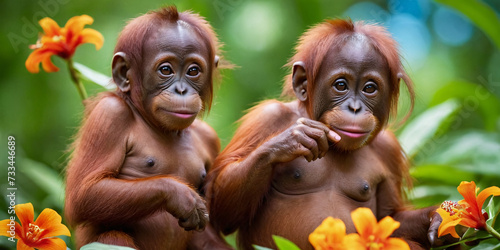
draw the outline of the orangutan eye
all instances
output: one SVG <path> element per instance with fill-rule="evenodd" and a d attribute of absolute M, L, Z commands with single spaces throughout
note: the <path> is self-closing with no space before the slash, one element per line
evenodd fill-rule
<path fill-rule="evenodd" d="M 159 72 L 163 75 L 165 76 L 169 76 L 169 75 L 173 74 L 173 72 L 172 68 L 168 65 L 164 65 L 159 68 Z"/>
<path fill-rule="evenodd" d="M 341 92 L 343 92 L 347 90 L 348 89 L 347 84 L 345 80 L 346 79 L 338 79 L 335 83 L 334 85 L 335 89 Z"/>
<path fill-rule="evenodd" d="M 192 66 L 194 67 L 190 67 L 188 70 L 187 75 L 191 76 L 195 76 L 199 75 L 199 74 L 201 71 L 199 67 L 197 66 Z"/>
<path fill-rule="evenodd" d="M 377 90 L 377 85 L 373 83 L 368 83 L 368 84 L 364 86 L 363 91 L 364 92 L 370 94 L 372 94 L 376 92 Z"/>

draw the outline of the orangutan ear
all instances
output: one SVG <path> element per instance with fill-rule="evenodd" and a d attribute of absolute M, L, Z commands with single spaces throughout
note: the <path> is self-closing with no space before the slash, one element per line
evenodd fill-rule
<path fill-rule="evenodd" d="M 130 91 L 130 82 L 128 77 L 130 66 L 129 67 L 129 62 L 125 53 L 123 52 L 118 52 L 113 56 L 112 65 L 112 76 L 113 80 L 120 90 L 125 93 L 129 91 Z"/>
<path fill-rule="evenodd" d="M 306 72 L 305 65 L 302 61 L 298 61 L 293 64 L 292 75 L 292 83 L 295 94 L 297 98 L 301 101 L 306 101 L 307 99 L 307 76 Z"/>

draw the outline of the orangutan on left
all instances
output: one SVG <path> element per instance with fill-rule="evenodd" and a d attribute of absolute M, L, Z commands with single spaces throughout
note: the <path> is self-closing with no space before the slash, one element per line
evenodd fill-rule
<path fill-rule="evenodd" d="M 218 66 L 218 40 L 211 26 L 199 15 L 188 12 L 178 12 L 175 7 L 166 7 L 131 20 L 120 34 L 112 62 L 113 81 L 118 87 L 116 91 L 101 94 L 86 104 L 84 121 L 73 147 L 74 151 L 67 169 L 66 206 L 66 217 L 76 232 L 77 247 L 93 242 L 98 242 L 141 249 L 228 248 L 210 227 L 201 232 L 208 225 L 208 214 L 205 202 L 199 192 L 205 177 L 220 149 L 219 138 L 210 126 L 196 118 L 211 106 L 213 91 L 213 78 Z"/>

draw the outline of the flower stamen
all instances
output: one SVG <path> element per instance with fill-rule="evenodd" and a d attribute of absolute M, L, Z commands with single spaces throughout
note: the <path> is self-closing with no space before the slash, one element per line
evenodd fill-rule
<path fill-rule="evenodd" d="M 368 242 L 366 244 L 367 249 L 374 250 L 378 250 L 383 248 L 383 244 L 377 241 L 376 237 L 374 235 L 370 235 L 369 237 L 368 235 Z"/>
<path fill-rule="evenodd" d="M 26 239 L 31 242 L 36 242 L 39 240 L 42 233 L 42 232 L 46 230 L 39 227 L 39 226 L 33 223 L 29 223 L 29 226 L 28 231 L 26 234 Z"/>
<path fill-rule="evenodd" d="M 43 43 L 41 42 L 42 40 L 43 34 L 39 34 L 38 38 L 36 42 L 36 44 L 29 45 L 29 48 L 34 50 L 37 49 L 41 48 L 43 47 Z"/>
<path fill-rule="evenodd" d="M 450 214 L 450 216 L 452 216 L 456 215 L 460 218 L 463 211 L 466 209 L 457 202 L 453 201 L 445 201 L 440 205 L 440 209 L 441 208 Z"/>
<path fill-rule="evenodd" d="M 444 201 L 441 205 L 440 207 L 451 215 L 453 215 L 455 214 L 458 207 L 460 207 L 461 206 L 457 203 L 459 202 L 449 201 Z"/>
<path fill-rule="evenodd" d="M 58 42 L 62 40 L 64 38 L 62 36 L 58 35 L 54 36 L 53 35 L 52 39 L 54 42 Z"/>

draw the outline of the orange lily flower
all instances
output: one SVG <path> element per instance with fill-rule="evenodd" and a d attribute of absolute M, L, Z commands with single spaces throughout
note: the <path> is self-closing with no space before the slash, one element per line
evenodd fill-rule
<path fill-rule="evenodd" d="M 457 188 L 458 191 L 465 199 L 458 202 L 445 201 L 437 210 L 442 218 L 442 222 L 438 230 L 438 237 L 450 233 L 454 238 L 459 238 L 459 236 L 455 230 L 455 226 L 459 224 L 464 226 L 481 230 L 486 230 L 487 213 L 482 208 L 485 201 L 491 195 L 496 196 L 500 196 L 500 188 L 495 186 L 487 188 L 482 191 L 478 194 L 479 188 L 477 188 L 474 181 L 470 182 L 463 181 Z"/>
<path fill-rule="evenodd" d="M 56 211 L 47 208 L 43 210 L 36 220 L 34 222 L 34 211 L 33 206 L 30 202 L 25 204 L 20 204 L 15 206 L 15 212 L 20 222 L 21 223 L 15 222 L 15 238 L 18 239 L 17 244 L 17 249 L 27 250 L 28 249 L 66 249 L 66 243 L 61 239 L 54 237 L 62 235 L 71 236 L 69 229 L 61 223 L 62 218 Z M 11 222 L 9 219 L 0 221 L 0 235 L 10 237 L 11 235 L 7 232 L 11 229 L 7 224 Z"/>
<path fill-rule="evenodd" d="M 350 213 L 358 233 L 350 234 L 344 238 L 344 244 L 349 249 L 367 249 L 371 250 L 386 249 L 410 249 L 408 244 L 403 240 L 399 238 L 391 238 L 389 237 L 401 224 L 388 216 L 384 218 L 378 223 L 370 208 L 359 208 Z"/>
<path fill-rule="evenodd" d="M 450 234 L 456 238 L 460 238 L 455 229 L 455 226 L 459 224 L 461 220 L 458 216 L 459 216 L 459 212 L 462 208 L 457 202 L 445 201 L 441 205 L 436 211 L 438 212 L 442 219 L 442 221 L 438 229 L 438 237 L 441 237 L 443 235 Z"/>
<path fill-rule="evenodd" d="M 309 241 L 313 246 L 317 250 L 341 250 L 346 248 L 343 244 L 343 240 L 346 234 L 346 229 L 345 225 L 342 220 L 329 217 L 322 222 L 322 224 L 315 229 L 314 232 L 309 235 Z"/>
<path fill-rule="evenodd" d="M 67 21 L 65 27 L 61 28 L 59 26 L 55 21 L 47 17 L 40 20 L 39 23 L 45 32 L 39 39 L 35 45 L 30 46 L 30 48 L 35 49 L 26 60 L 25 65 L 28 71 L 32 73 L 39 73 L 39 64 L 42 63 L 43 69 L 47 72 L 55 72 L 60 69 L 51 62 L 51 56 L 56 55 L 68 61 L 73 55 L 77 47 L 84 43 L 94 43 L 98 51 L 102 47 L 104 40 L 102 34 L 95 30 L 88 28 L 84 29 L 85 25 L 93 23 L 93 18 L 87 15 L 82 15 L 73 17 Z"/>
<path fill-rule="evenodd" d="M 387 216 L 378 223 L 370 208 L 359 208 L 350 213 L 358 233 L 346 234 L 346 227 L 342 220 L 329 217 L 324 220 L 321 225 L 314 230 L 309 236 L 309 241 L 316 250 L 332 250 L 343 249 L 366 250 L 398 249 L 409 250 L 409 245 L 402 239 L 389 237 L 400 225 L 400 223 Z"/>

